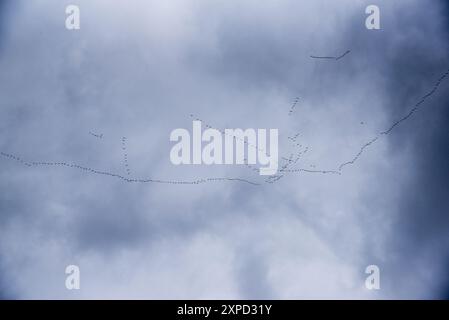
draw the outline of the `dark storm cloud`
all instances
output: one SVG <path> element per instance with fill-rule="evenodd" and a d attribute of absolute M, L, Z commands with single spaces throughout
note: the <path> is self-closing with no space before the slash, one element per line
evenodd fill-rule
<path fill-rule="evenodd" d="M 82 8 L 82 26 L 80 32 L 68 32 L 64 27 L 64 3 L 48 1 L 43 5 L 22 4 L 16 18 L 8 23 L 6 49 L 0 58 L 4 72 L 0 77 L 2 151 L 17 155 L 29 161 L 62 161 L 132 177 L 186 180 L 206 176 L 242 177 L 263 183 L 260 187 L 232 182 L 188 186 L 157 184 L 136 184 L 63 166 L 28 167 L 2 156 L 0 261 L 5 260 L 0 288 L 24 297 L 98 297 L 270 298 L 327 297 L 374 297 L 362 287 L 365 265 L 377 263 L 381 266 L 384 290 L 379 292 L 379 297 L 401 297 L 434 296 L 442 274 L 429 278 L 419 272 L 422 268 L 445 263 L 434 251 L 447 249 L 443 177 L 435 179 L 442 172 L 445 131 L 443 118 L 446 82 L 411 119 L 366 149 L 355 164 L 345 167 L 341 176 L 313 172 L 322 169 L 337 170 L 340 164 L 352 159 L 362 145 L 406 113 L 447 69 L 446 31 L 440 24 L 439 5 L 420 1 L 380 2 L 382 31 L 367 31 L 364 25 L 366 3 L 317 1 L 229 2 L 165 2 L 136 0 L 134 4 L 104 1 L 78 1 Z M 297 141 L 310 148 L 296 167 L 310 170 L 287 174 L 275 184 L 267 184 L 248 168 L 175 168 L 168 160 L 170 130 L 191 126 L 191 113 L 219 128 L 247 127 L 280 128 L 283 155 L 298 152 L 287 137 L 300 133 Z M 83 276 L 83 292 L 68 292 L 63 286 L 65 265 L 79 263 Z M 125 165 L 121 138 L 126 137 L 127 169 Z M 310 56 L 343 56 L 339 59 L 315 59 Z M 293 114 L 288 115 L 295 97 L 300 97 Z M 402 280 L 417 277 L 416 285 Z M 101 140 L 89 133 L 103 133 Z M 422 219 L 426 207 L 429 219 Z"/>
<path fill-rule="evenodd" d="M 447 124 L 449 120 L 449 85 L 447 82 L 439 93 L 410 125 L 413 128 L 401 130 L 394 139 L 396 148 L 400 150 L 406 146 L 411 149 L 414 154 L 414 178 L 409 184 L 405 186 L 399 210 L 402 214 L 398 218 L 395 225 L 403 237 L 397 237 L 391 246 L 413 265 L 420 265 L 420 261 L 429 261 L 435 257 L 440 263 L 435 267 L 426 269 L 421 266 L 421 272 L 430 274 L 428 281 L 440 273 L 440 277 L 433 296 L 439 298 L 447 298 L 448 276 L 447 268 L 449 241 L 449 169 L 447 160 L 449 156 L 449 130 Z M 426 35 L 420 40 L 435 43 L 434 55 L 430 56 L 424 52 L 415 49 L 410 45 L 411 54 L 397 61 L 391 71 L 396 74 L 405 74 L 403 85 L 413 89 L 420 78 L 425 76 L 433 81 L 440 75 L 449 64 L 449 50 L 447 41 L 441 41 L 427 36 L 436 32 L 432 30 L 424 31 Z M 449 32 L 448 7 L 444 2 L 445 15 L 438 20 L 438 25 L 446 29 L 446 36 Z M 416 65 L 411 70 L 405 64 L 412 65 L 414 61 Z M 407 278 L 402 281 L 413 281 Z"/>
<path fill-rule="evenodd" d="M 410 180 L 402 186 L 391 234 L 387 243 L 392 258 L 383 262 L 388 277 L 393 274 L 387 290 L 404 286 L 408 281 L 417 285 L 421 280 L 428 286 L 436 281 L 433 293 L 426 297 L 439 297 L 439 278 L 443 283 L 447 275 L 445 261 L 447 257 L 449 221 L 449 204 L 447 198 L 449 189 L 447 160 L 448 152 L 448 132 L 447 127 L 449 98 L 448 91 L 449 85 L 446 78 L 434 95 L 423 104 L 420 109 L 391 133 L 389 151 L 391 157 L 406 152 L 412 154 Z M 428 6 L 426 10 L 404 9 L 400 13 L 391 12 L 383 21 L 383 32 L 376 38 L 367 37 L 366 33 L 351 33 L 351 41 L 357 42 L 357 54 L 373 57 L 374 68 L 385 73 L 384 83 L 389 99 L 386 110 L 390 113 L 392 120 L 399 119 L 406 115 L 421 98 L 430 91 L 439 78 L 449 70 L 449 50 L 447 42 L 435 35 L 444 30 L 446 37 L 448 31 L 444 17 L 440 14 L 441 8 Z M 435 15 L 435 23 L 414 28 L 412 21 L 423 21 L 429 15 Z M 427 272 L 433 275 L 418 280 L 415 275 Z M 432 266 L 432 261 L 438 261 L 437 266 Z M 404 292 L 405 297 L 412 294 Z M 396 273 L 403 273 L 400 278 Z M 400 38 L 399 34 L 407 35 Z"/>

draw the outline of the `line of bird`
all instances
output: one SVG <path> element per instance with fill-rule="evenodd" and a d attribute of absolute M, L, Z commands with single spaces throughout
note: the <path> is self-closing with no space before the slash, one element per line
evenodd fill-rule
<path fill-rule="evenodd" d="M 398 126 L 410 118 L 414 113 L 418 111 L 423 103 L 435 93 L 449 74 L 449 68 L 436 82 L 430 91 L 420 99 L 406 115 L 395 122 L 385 130 L 381 132 L 361 146 L 359 150 L 351 160 L 341 163 L 336 170 L 314 170 L 302 168 L 297 168 L 289 169 L 290 166 L 297 163 L 302 155 L 308 151 L 308 146 L 305 150 L 291 153 L 289 157 L 280 157 L 285 163 L 281 166 L 280 173 L 266 179 L 265 182 L 272 183 L 281 179 L 285 173 L 305 172 L 310 173 L 341 174 L 344 167 L 354 164 L 361 156 L 367 148 L 377 142 L 381 137 L 389 134 Z M 101 171 L 79 165 L 62 162 L 46 162 L 26 161 L 17 156 L 0 151 L 0 155 L 6 158 L 14 160 L 28 167 L 37 166 L 60 166 L 74 168 L 100 175 L 105 175 L 115 177 L 128 182 L 135 182 L 146 183 L 148 182 L 174 184 L 198 184 L 215 181 L 236 181 L 245 182 L 254 185 L 261 185 L 242 178 L 212 178 L 196 179 L 188 181 L 174 180 L 146 179 L 133 179 L 127 178 L 121 175 L 105 171 Z M 122 137 L 122 148 L 124 152 L 124 162 L 127 175 L 131 174 L 128 161 L 128 156 L 126 148 L 126 137 Z M 320 59 L 330 59 L 339 60 L 351 52 L 348 50 L 340 56 L 336 57 L 318 56 L 311 56 L 311 58 Z M 299 136 L 299 132 L 293 136 L 287 138 L 297 146 L 301 147 L 300 143 L 296 143 Z M 296 97 L 293 104 L 290 109 L 289 114 L 290 116 L 300 98 Z M 104 134 L 97 134 L 91 131 L 88 133 L 97 138 L 102 139 Z M 244 143 L 262 152 L 264 151 L 244 140 Z M 226 134 L 224 130 L 216 129 L 223 134 Z M 208 124 L 205 123 L 207 128 L 214 128 Z M 253 171 L 257 170 L 254 167 L 248 166 Z M 196 118 L 195 119 L 204 123 L 202 119 Z M 193 118 L 193 114 L 189 115 Z"/>
<path fill-rule="evenodd" d="M 45 166 L 58 166 L 77 169 L 90 173 L 100 175 L 108 176 L 117 178 L 126 182 L 133 183 L 155 183 L 168 184 L 191 185 L 203 184 L 209 182 L 215 182 L 230 181 L 243 182 L 252 185 L 257 186 L 261 184 L 246 179 L 235 177 L 209 177 L 190 180 L 166 180 L 149 178 L 145 179 L 142 178 L 138 179 L 133 179 L 125 177 L 122 175 L 107 171 L 102 171 L 98 170 L 88 167 L 78 165 L 73 163 L 63 162 L 46 162 L 28 161 L 24 160 L 16 155 L 9 153 L 4 152 L 0 152 L 0 156 L 20 163 L 28 167 Z"/>

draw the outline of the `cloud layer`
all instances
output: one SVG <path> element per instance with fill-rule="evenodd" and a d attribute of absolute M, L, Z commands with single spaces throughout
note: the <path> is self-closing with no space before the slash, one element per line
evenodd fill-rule
<path fill-rule="evenodd" d="M 412 110 L 449 69 L 445 6 L 420 0 L 377 1 L 381 11 L 381 31 L 365 29 L 365 9 L 369 1 L 218 1 L 105 1 L 69 1 L 81 7 L 81 31 L 67 31 L 64 26 L 66 1 L 1 2 L 0 85 L 0 298 L 289 298 L 442 298 L 446 292 L 448 251 L 447 155 L 448 85 L 446 78 L 411 117 L 361 151 L 362 147 Z M 189 128 L 196 117 L 216 128 L 279 128 L 281 155 L 300 159 L 273 184 L 246 166 L 174 167 L 169 160 L 169 133 L 176 128 Z M 64 268 L 71 263 L 81 267 L 81 291 L 66 290 Z M 381 291 L 369 291 L 364 287 L 366 265 L 377 264 L 381 271 Z M 199 179 L 236 178 L 246 181 L 215 180 L 193 185 L 168 184 L 151 181 L 127 182 L 115 175 L 133 180 L 195 181 Z M 315 59 L 310 56 L 343 56 L 340 60 Z M 126 144 L 128 171 L 125 166 L 123 140 Z M 356 156 L 356 161 L 332 174 Z"/>

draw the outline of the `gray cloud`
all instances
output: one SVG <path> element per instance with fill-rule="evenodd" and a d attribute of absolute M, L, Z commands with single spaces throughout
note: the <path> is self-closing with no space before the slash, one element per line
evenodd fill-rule
<path fill-rule="evenodd" d="M 260 2 L 152 1 L 135 0 L 130 2 L 74 1 L 81 6 L 81 31 L 69 32 L 64 27 L 64 7 L 70 2 L 45 0 L 38 5 L 21 2 L 5 14 L 9 17 L 1 27 L 0 85 L 0 151 L 33 162 L 63 162 L 127 177 L 121 139 L 125 137 L 131 179 L 193 180 L 210 177 L 236 177 L 260 183 L 259 187 L 236 181 L 216 181 L 191 186 L 153 183 L 128 183 L 120 179 L 62 165 L 27 166 L 6 156 L 1 157 L 0 204 L 0 297 L 35 298 L 395 298 L 438 297 L 444 291 L 447 239 L 447 185 L 445 160 L 447 80 L 411 118 L 367 148 L 354 164 L 344 168 L 341 175 L 314 172 L 324 170 L 338 170 L 339 165 L 353 159 L 360 147 L 406 114 L 449 68 L 446 27 L 441 4 L 421 1 L 380 1 L 382 31 L 368 31 L 364 26 L 366 1 L 284 1 Z M 266 184 L 263 177 L 244 167 L 174 167 L 169 160 L 169 132 L 176 128 L 191 128 L 191 114 L 218 128 L 279 128 L 282 156 L 303 152 L 298 163 L 276 183 Z M 382 289 L 376 293 L 364 289 L 365 266 L 376 263 L 381 267 Z M 82 290 L 75 292 L 64 289 L 65 265 L 79 264 Z M 340 56 L 349 50 L 349 54 L 337 60 L 314 59 L 310 56 Z M 295 97 L 300 97 L 293 113 L 289 114 Z M 286 137 L 296 136 L 300 149 Z M 101 140 L 91 132 L 102 134 Z"/>

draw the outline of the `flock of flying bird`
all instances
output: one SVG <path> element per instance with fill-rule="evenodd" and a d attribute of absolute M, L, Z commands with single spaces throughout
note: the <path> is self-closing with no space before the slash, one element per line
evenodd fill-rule
<path fill-rule="evenodd" d="M 326 170 L 315 169 L 314 164 L 309 167 L 313 169 L 299 168 L 295 167 L 303 155 L 309 151 L 309 147 L 304 147 L 298 141 L 301 133 L 297 133 L 287 138 L 295 149 L 287 156 L 279 156 L 284 163 L 280 166 L 278 173 L 265 179 L 265 183 L 274 183 L 278 181 L 288 173 L 295 173 L 304 172 L 308 173 L 341 174 L 344 167 L 354 164 L 361 156 L 367 148 L 375 143 L 383 136 L 390 134 L 395 128 L 408 119 L 416 112 L 417 112 L 424 102 L 435 93 L 449 74 L 448 69 L 438 80 L 429 92 L 422 97 L 405 116 L 395 122 L 385 130 L 380 132 L 375 136 L 364 144 L 361 147 L 351 160 L 338 165 L 336 169 Z M 117 178 L 126 182 L 135 183 L 159 183 L 168 184 L 195 185 L 210 182 L 236 181 L 256 185 L 261 184 L 242 178 L 218 177 L 201 178 L 190 180 L 171 180 L 131 178 L 131 172 L 128 161 L 127 144 L 127 138 L 122 136 L 121 143 L 122 141 L 123 160 L 126 176 L 111 172 L 98 170 L 88 167 L 66 162 L 45 162 L 27 161 L 15 155 L 4 152 L 0 152 L 0 156 L 17 162 L 28 167 L 49 166 L 56 166 L 81 170 L 88 173 L 113 177 Z M 350 50 L 348 50 L 340 56 L 309 56 L 314 59 L 325 59 L 338 61 L 350 53 Z M 292 116 L 299 102 L 300 98 L 296 97 L 293 102 L 287 116 Z M 214 128 L 209 124 L 191 114 L 190 117 L 202 122 L 208 128 Z M 255 148 L 262 153 L 266 150 L 260 150 L 256 145 L 252 145 L 245 140 L 243 142 L 250 147 Z M 103 134 L 98 134 L 90 131 L 89 134 L 99 139 L 103 139 Z M 246 163 L 246 167 L 254 172 L 258 172 L 259 169 Z M 223 134 L 226 134 L 224 130 L 216 129 Z"/>

